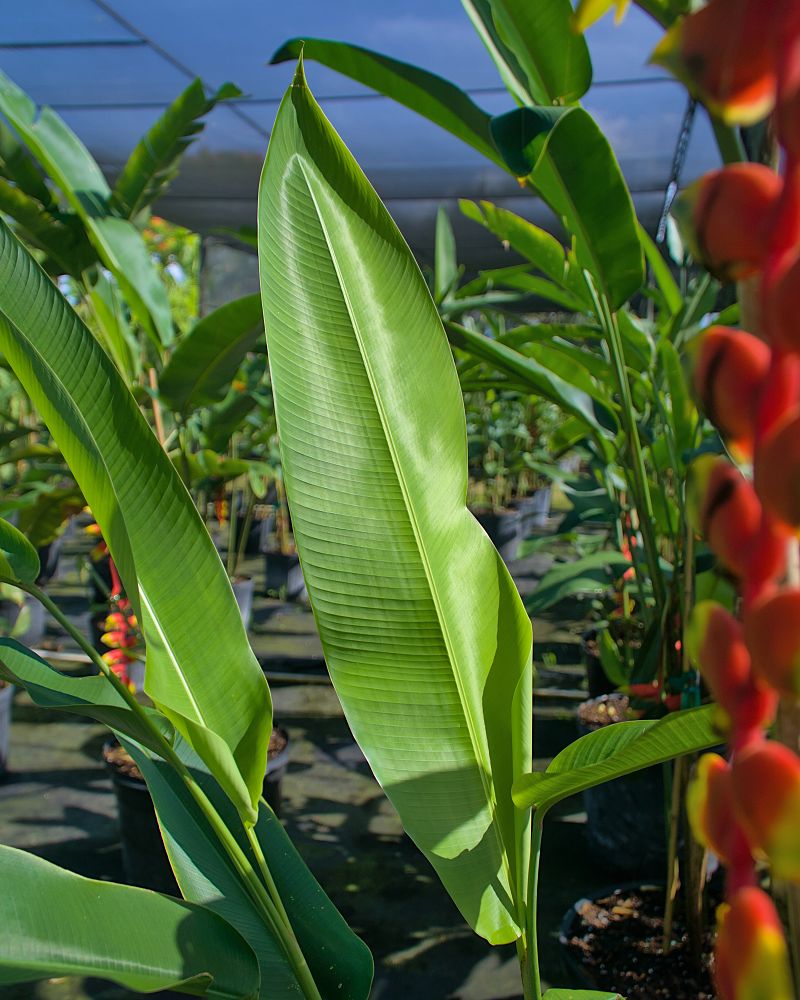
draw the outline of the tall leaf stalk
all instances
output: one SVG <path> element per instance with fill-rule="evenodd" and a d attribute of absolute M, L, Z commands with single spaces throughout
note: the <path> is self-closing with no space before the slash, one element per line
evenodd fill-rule
<path fill-rule="evenodd" d="M 94 648 L 44 591 L 34 584 L 9 577 L 0 577 L 0 582 L 22 589 L 39 601 L 48 612 L 71 636 L 97 669 L 110 683 L 149 734 L 164 760 L 172 766 L 197 804 L 245 885 L 253 901 L 270 929 L 281 943 L 288 961 L 307 1000 L 321 1000 L 321 996 L 299 944 L 252 825 L 242 824 L 255 858 L 258 872 L 214 806 L 177 753 L 129 688 L 110 668 Z"/>

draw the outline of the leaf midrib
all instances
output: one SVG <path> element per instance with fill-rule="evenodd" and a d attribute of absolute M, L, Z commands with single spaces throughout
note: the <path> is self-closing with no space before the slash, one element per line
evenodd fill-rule
<path fill-rule="evenodd" d="M 429 559 L 425 548 L 407 485 L 401 469 L 391 432 L 371 368 L 364 347 L 359 327 L 325 221 L 316 198 L 303 160 L 298 158 L 298 163 L 323 234 L 337 278 L 340 291 L 348 313 L 364 368 L 368 379 L 387 445 L 420 556 L 442 635 L 460 703 L 466 719 L 472 748 L 475 755 L 486 800 L 490 808 L 491 826 L 498 843 L 509 886 L 513 888 L 515 884 L 508 858 L 508 854 L 496 821 L 497 804 L 486 775 L 491 772 L 490 762 L 484 758 L 477 736 L 475 722 L 457 670 L 454 665 L 457 660 L 437 589 L 432 576 Z"/>

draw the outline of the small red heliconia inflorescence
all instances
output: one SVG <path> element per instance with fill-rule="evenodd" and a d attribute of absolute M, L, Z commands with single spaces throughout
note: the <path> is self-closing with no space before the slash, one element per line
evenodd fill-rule
<path fill-rule="evenodd" d="M 736 164 L 710 173 L 684 193 L 682 212 L 692 223 L 694 252 L 711 273 L 725 280 L 749 280 L 757 286 L 757 301 L 751 312 L 759 328 L 749 332 L 717 326 L 705 331 L 696 359 L 694 379 L 697 398 L 738 459 L 752 460 L 752 482 L 724 457 L 700 459 L 690 490 L 695 522 L 722 565 L 737 580 L 740 593 L 740 620 L 719 604 L 704 602 L 694 608 L 687 635 L 689 653 L 714 696 L 730 749 L 729 760 L 712 753 L 701 758 L 689 790 L 688 813 L 695 835 L 718 855 L 727 868 L 726 903 L 720 908 L 714 977 L 721 1000 L 791 1000 L 795 996 L 784 932 L 772 901 L 759 885 L 755 862 L 767 861 L 774 876 L 800 884 L 800 759 L 795 751 L 766 737 L 782 698 L 795 705 L 800 694 L 800 587 L 785 581 L 800 531 L 800 3 L 795 0 L 712 0 L 704 7 L 677 22 L 657 48 L 653 59 L 669 67 L 718 118 L 730 125 L 754 124 L 769 115 L 783 155 L 779 174 L 757 163 Z"/>

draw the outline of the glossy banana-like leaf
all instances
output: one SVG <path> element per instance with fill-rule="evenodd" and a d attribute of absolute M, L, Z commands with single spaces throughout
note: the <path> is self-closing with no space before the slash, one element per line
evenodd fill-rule
<path fill-rule="evenodd" d="M 304 58 L 314 60 L 410 108 L 453 134 L 499 165 L 504 165 L 494 146 L 489 128 L 490 116 L 473 102 L 467 93 L 438 75 L 373 51 L 346 43 L 313 38 L 289 40 L 275 52 L 270 61 L 274 64 L 297 59 L 302 53 Z"/>
<path fill-rule="evenodd" d="M 514 800 L 519 808 L 544 812 L 563 799 L 584 790 L 631 773 L 687 754 L 704 750 L 719 743 L 720 735 L 714 725 L 715 705 L 669 713 L 661 719 L 624 722 L 605 727 L 580 738 L 555 757 L 544 772 L 534 772 L 523 777 L 514 788 Z"/>
<path fill-rule="evenodd" d="M 122 740 L 142 771 L 153 799 L 164 841 L 178 883 L 185 898 L 210 907 L 239 931 L 252 947 L 258 959 L 261 975 L 261 996 L 266 1000 L 303 997 L 300 988 L 280 944 L 263 919 L 190 793 L 172 768 L 126 738 Z M 347 925 L 298 854 L 275 815 L 262 802 L 255 830 L 301 949 L 323 1000 L 367 1000 L 372 980 L 373 964 L 369 950 Z M 242 850 L 249 851 L 246 839 L 237 831 L 236 816 L 201 762 L 182 739 L 177 741 L 174 748 L 241 844 Z"/>
<path fill-rule="evenodd" d="M 50 107 L 40 108 L 8 77 L 0 72 L 0 109 L 30 150 L 62 192 L 72 208 L 83 221 L 88 235 L 106 266 L 114 273 L 140 323 L 161 345 L 168 345 L 173 340 L 173 329 L 167 293 L 138 231 L 128 220 L 111 214 L 109 205 L 111 191 L 100 168 L 79 138 Z"/>
<path fill-rule="evenodd" d="M 595 121 L 583 108 L 524 107 L 492 119 L 492 135 L 510 170 L 517 176 L 527 178 L 562 219 L 568 232 L 575 236 L 578 265 L 589 272 L 613 309 L 617 309 L 641 287 L 644 281 L 644 259 L 633 201 L 611 146 Z"/>
<path fill-rule="evenodd" d="M 147 890 L 84 878 L 22 851 L 0 845 L 0 924 L 0 985 L 35 981 L 55 976 L 93 976 L 112 981 L 137 992 L 146 993 L 169 989 L 219 1000 L 254 1000 L 258 996 L 259 972 L 255 956 L 241 935 L 211 910 Z"/>
<path fill-rule="evenodd" d="M 203 130 L 203 124 L 198 120 L 207 114 L 221 101 L 233 99 L 241 95 L 239 88 L 227 82 L 208 98 L 201 80 L 196 78 L 166 110 L 142 138 L 134 149 L 115 183 L 112 198 L 114 209 L 125 218 L 131 218 L 158 198 L 177 173 L 180 159 L 188 147 Z"/>
<path fill-rule="evenodd" d="M 26 690 L 34 703 L 41 708 L 56 710 L 97 720 L 117 732 L 128 736 L 159 752 L 159 746 L 150 730 L 130 708 L 121 696 L 106 678 L 98 675 L 78 677 L 61 673 L 32 651 L 12 638 L 0 638 L 0 678 Z M 149 720 L 172 740 L 175 734 L 162 715 L 148 709 Z"/>
<path fill-rule="evenodd" d="M 500 39 L 511 52 L 526 76 L 528 93 L 533 103 L 549 106 L 571 104 L 579 100 L 589 88 L 592 78 L 592 67 L 587 45 L 582 35 L 574 31 L 571 24 L 573 10 L 570 0 L 537 0 L 533 3 L 528 0 L 488 0 L 495 26 Z"/>
<path fill-rule="evenodd" d="M 493 944 L 511 941 L 521 934 L 529 830 L 510 806 L 510 787 L 531 756 L 531 627 L 505 565 L 466 507 L 467 463 L 465 418 L 453 359 L 434 304 L 412 254 L 369 183 L 312 98 L 300 69 L 277 116 L 261 182 L 259 228 L 262 294 L 284 474 L 299 554 L 330 672 L 355 736 L 412 838 L 425 853 L 468 922 Z"/>
<path fill-rule="evenodd" d="M 161 374 L 159 381 L 160 394 L 170 407 L 179 412 L 187 413 L 200 406 L 218 402 L 224 398 L 225 393 L 248 351 L 263 343 L 263 319 L 259 294 L 253 294 L 227 303 L 200 319 L 180 341 Z"/>
<path fill-rule="evenodd" d="M 264 772 L 271 724 L 271 701 L 264 676 L 249 646 L 226 573 L 207 532 L 174 467 L 153 434 L 111 360 L 31 256 L 0 219 L 0 350 L 50 429 L 103 532 L 144 630 L 147 646 L 146 691 L 169 719 L 190 740 L 246 818 L 253 821 Z"/>

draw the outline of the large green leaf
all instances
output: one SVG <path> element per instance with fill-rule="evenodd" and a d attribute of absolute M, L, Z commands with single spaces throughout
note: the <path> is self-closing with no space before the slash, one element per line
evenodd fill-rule
<path fill-rule="evenodd" d="M 154 802 L 169 858 L 184 897 L 209 907 L 239 931 L 255 951 L 261 971 L 261 996 L 267 1000 L 283 997 L 300 999 L 302 992 L 276 938 L 271 933 L 191 795 L 173 769 L 128 740 L 123 741 L 142 771 Z M 255 830 L 296 936 L 324 1000 L 366 1000 L 370 990 L 373 968 L 370 952 L 360 939 L 352 932 L 301 859 L 275 815 L 262 802 Z M 236 831 L 235 816 L 199 759 L 181 739 L 175 749 L 231 830 Z M 248 851 L 247 841 L 238 833 L 241 848 Z"/>
<path fill-rule="evenodd" d="M 180 159 L 188 147 L 202 131 L 204 126 L 199 120 L 213 109 L 218 102 L 239 97 L 242 92 L 231 83 L 225 83 L 211 96 L 207 98 L 201 79 L 195 79 L 186 89 L 165 111 L 137 144 L 116 181 L 112 197 L 112 203 L 116 211 L 124 217 L 130 218 L 157 199 L 177 173 Z"/>
<path fill-rule="evenodd" d="M 144 993 L 167 989 L 225 1000 L 252 1000 L 258 995 L 259 973 L 254 953 L 239 933 L 211 910 L 150 891 L 83 878 L 15 848 L 0 846 L 0 920 L 3 930 L 0 940 L 0 984 L 29 982 L 56 976 L 79 975 L 111 980 L 127 988 Z"/>
<path fill-rule="evenodd" d="M 147 645 L 146 691 L 173 723 L 190 740 L 247 818 L 255 819 L 270 732 L 271 704 L 264 676 L 248 644 L 238 609 L 220 559 L 188 493 L 108 356 L 7 226 L 0 220 L 0 349 L 51 431 L 101 527 L 143 626 Z"/>
<path fill-rule="evenodd" d="M 721 734 L 714 728 L 715 706 L 708 706 L 671 713 L 659 720 L 643 720 L 617 723 L 599 729 L 580 738 L 555 757 L 545 771 L 527 774 L 514 786 L 514 800 L 519 808 L 544 812 L 563 799 L 591 787 L 686 754 L 701 751 L 719 743 Z"/>
<path fill-rule="evenodd" d="M 531 755 L 531 627 L 505 565 L 466 507 L 467 467 L 465 418 L 455 368 L 434 304 L 409 249 L 368 182 L 311 97 L 300 69 L 282 104 L 273 131 L 260 188 L 259 232 L 262 294 L 285 481 L 299 554 L 331 675 L 353 731 L 409 833 L 430 860 L 470 925 L 493 943 L 509 942 L 520 935 L 529 831 L 510 808 L 509 787 Z"/>
<path fill-rule="evenodd" d="M 172 409 L 186 413 L 200 406 L 221 401 L 246 354 L 262 342 L 263 324 L 260 295 L 253 294 L 229 302 L 200 319 L 179 343 L 161 374 L 159 381 L 160 394 Z"/>
<path fill-rule="evenodd" d="M 434 294 L 437 302 L 441 302 L 445 297 L 455 289 L 459 274 L 458 270 L 457 251 L 453 228 L 444 206 L 440 206 L 437 212 L 435 246 L 434 277 Z"/>
<path fill-rule="evenodd" d="M 509 167 L 517 176 L 527 177 L 551 207 L 561 216 L 568 231 L 576 237 L 578 264 L 590 272 L 613 308 L 618 308 L 640 288 L 644 281 L 643 253 L 632 199 L 610 144 L 592 117 L 583 108 L 521 108 L 492 119 L 492 134 Z"/>
<path fill-rule="evenodd" d="M 31 245 L 43 251 L 49 259 L 48 269 L 59 274 L 68 274 L 79 279 L 83 270 L 97 261 L 97 253 L 87 239 L 83 226 L 75 215 L 61 213 L 57 216 L 52 214 L 37 200 L 0 176 L 0 211 L 11 218 L 21 236 Z"/>
<path fill-rule="evenodd" d="M 571 104 L 580 99 L 591 85 L 592 69 L 587 45 L 582 35 L 574 31 L 571 24 L 573 9 L 569 0 L 488 0 L 499 37 L 526 75 L 528 93 L 533 103 L 543 105 Z"/>
<path fill-rule="evenodd" d="M 9 682 L 25 688 L 35 704 L 41 707 L 95 719 L 119 733 L 125 734 L 158 751 L 152 732 L 126 704 L 122 697 L 107 679 L 99 675 L 79 677 L 63 674 L 53 668 L 42 658 L 13 639 L 0 637 L 0 677 Z M 166 735 L 173 736 L 171 729 L 162 717 L 151 710 L 146 710 L 151 719 Z"/>
<path fill-rule="evenodd" d="M 476 31 L 486 47 L 496 66 L 506 88 L 519 104 L 531 103 L 526 75 L 516 58 L 499 36 L 492 12 L 491 0 L 462 0 L 462 4 Z"/>
<path fill-rule="evenodd" d="M 173 332 L 170 309 L 165 288 L 137 230 L 129 221 L 111 214 L 109 203 L 111 191 L 99 167 L 79 138 L 50 107 L 39 108 L 14 82 L 0 72 L 0 109 L 84 222 L 88 235 L 107 267 L 114 273 L 140 323 L 164 345 L 171 343 Z"/>
<path fill-rule="evenodd" d="M 499 165 L 504 164 L 493 143 L 489 127 L 490 116 L 475 104 L 468 95 L 453 84 L 437 75 L 409 64 L 363 48 L 345 43 L 316 39 L 292 39 L 281 46 L 271 59 L 272 64 L 298 59 L 302 51 L 304 58 L 314 60 L 410 108 L 456 136 Z"/>

